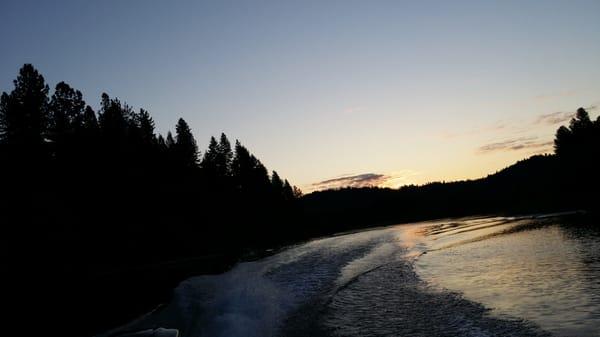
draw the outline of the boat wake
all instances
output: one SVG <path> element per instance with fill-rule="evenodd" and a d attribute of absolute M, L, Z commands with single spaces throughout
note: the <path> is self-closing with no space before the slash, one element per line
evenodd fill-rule
<path fill-rule="evenodd" d="M 316 240 L 287 249 L 277 254 L 258 261 L 240 263 L 224 274 L 194 277 L 183 282 L 175 290 L 173 301 L 162 310 L 123 327 L 121 331 L 144 330 L 160 328 L 177 329 L 180 336 L 382 336 L 389 335 L 422 336 L 546 336 L 544 332 L 530 323 L 521 320 L 491 318 L 483 306 L 464 299 L 458 294 L 429 287 L 414 271 L 413 262 L 424 251 L 423 244 L 407 244 L 405 227 L 397 226 Z"/>

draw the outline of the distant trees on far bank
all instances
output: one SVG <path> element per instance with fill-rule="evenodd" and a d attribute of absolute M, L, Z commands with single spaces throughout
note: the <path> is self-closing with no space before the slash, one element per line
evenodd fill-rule
<path fill-rule="evenodd" d="M 389 224 L 428 219 L 479 214 L 552 212 L 562 210 L 585 210 L 596 212 L 600 211 L 598 200 L 600 185 L 598 174 L 600 170 L 600 117 L 593 122 L 585 109 L 579 108 L 568 126 L 562 126 L 557 130 L 554 143 L 555 155 L 536 155 L 520 161 L 485 178 L 451 182 L 434 182 L 419 186 L 411 185 L 395 189 L 371 187 L 361 188 L 346 188 L 313 192 L 300 200 L 304 218 L 302 222 L 313 229 L 306 230 L 318 232 L 326 228 L 329 232 L 333 232 L 374 225 Z"/>

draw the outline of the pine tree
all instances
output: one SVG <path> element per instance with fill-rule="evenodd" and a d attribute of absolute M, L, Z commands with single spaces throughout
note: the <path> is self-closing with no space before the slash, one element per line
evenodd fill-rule
<path fill-rule="evenodd" d="M 186 122 L 180 117 L 176 126 L 176 142 L 175 144 L 177 160 L 182 165 L 188 168 L 197 167 L 198 163 L 198 150 L 197 145 L 190 128 Z"/>
<path fill-rule="evenodd" d="M 588 112 L 583 108 L 578 108 L 574 118 L 571 119 L 569 128 L 570 128 L 572 132 L 581 132 L 588 129 L 592 127 L 592 123 L 589 116 Z"/>
<path fill-rule="evenodd" d="M 165 139 L 165 144 L 168 149 L 172 149 L 174 147 L 175 141 L 173 137 L 171 132 L 169 130 L 167 133 L 166 141 Z"/>
<path fill-rule="evenodd" d="M 148 112 L 144 109 L 140 109 L 140 111 L 137 115 L 137 123 L 139 130 L 139 136 L 142 144 L 153 144 L 155 141 L 155 133 L 154 135 L 155 124 L 152 118 Z"/>
<path fill-rule="evenodd" d="M 256 192 L 265 193 L 270 190 L 271 186 L 271 181 L 269 177 L 267 168 L 253 155 L 251 155 L 252 167 L 252 178 L 251 176 L 253 188 Z"/>
<path fill-rule="evenodd" d="M 289 201 L 293 200 L 295 198 L 293 189 L 288 180 L 286 178 L 284 181 L 282 192 L 284 200 Z"/>
<path fill-rule="evenodd" d="M 283 197 L 283 192 L 284 184 L 283 182 L 276 171 L 272 171 L 271 181 L 272 189 L 274 193 L 277 198 Z"/>
<path fill-rule="evenodd" d="M 157 140 L 157 145 L 158 143 L 159 147 L 163 147 L 166 146 L 165 141 L 165 140 L 162 135 L 158 135 Z"/>
<path fill-rule="evenodd" d="M 303 195 L 303 191 L 302 193 L 301 189 L 296 186 L 293 186 L 293 190 L 294 198 L 297 199 L 301 198 Z"/>
<path fill-rule="evenodd" d="M 85 132 L 89 134 L 93 134 L 95 135 L 98 131 L 99 127 L 97 118 L 95 113 L 92 108 L 88 105 L 85 109 L 82 118 L 81 129 Z"/>
<path fill-rule="evenodd" d="M 236 188 L 244 193 L 248 193 L 251 184 L 250 180 L 252 168 L 252 163 L 251 156 L 248 150 L 236 139 L 234 156 L 231 165 L 231 174 L 234 184 Z"/>
<path fill-rule="evenodd" d="M 169 148 L 167 147 L 165 139 L 160 133 L 157 137 L 156 141 L 156 145 L 157 163 L 160 165 L 168 165 Z"/>
<path fill-rule="evenodd" d="M 220 137 L 220 140 L 218 145 L 217 168 L 218 175 L 221 177 L 226 177 L 230 176 L 231 172 L 231 165 L 233 154 L 230 143 L 228 139 L 223 132 Z"/>
<path fill-rule="evenodd" d="M 571 149 L 572 145 L 572 132 L 565 126 L 561 126 L 556 132 L 554 143 L 554 148 L 556 155 L 560 158 L 564 158 L 567 156 L 569 156 L 572 151 Z"/>
<path fill-rule="evenodd" d="M 74 123 L 75 126 L 74 137 L 68 141 L 75 144 L 69 144 L 75 152 L 75 160 L 79 159 L 84 164 L 92 166 L 98 159 L 98 151 L 101 146 L 98 121 L 94 110 L 88 105 L 79 116 L 80 121 Z"/>
<path fill-rule="evenodd" d="M 72 135 L 79 127 L 82 120 L 82 114 L 86 105 L 83 100 L 81 92 L 72 88 L 64 82 L 61 82 L 56 85 L 54 94 L 52 95 L 49 106 L 50 116 L 49 131 L 49 135 L 52 140 L 56 142 L 63 142 L 65 137 L 70 134 Z"/>
<path fill-rule="evenodd" d="M 39 147 L 43 144 L 47 129 L 48 115 L 48 94 L 49 88 L 45 83 L 43 76 L 30 64 L 25 64 L 20 70 L 17 79 L 13 81 L 14 85 L 13 91 L 9 94 L 3 93 L 0 99 L 0 140 L 5 143 Z"/>
<path fill-rule="evenodd" d="M 586 161 L 598 151 L 595 145 L 599 143 L 597 139 L 599 137 L 594 124 L 590 119 L 588 112 L 584 108 L 579 108 L 576 113 L 575 117 L 571 119 L 569 127 L 561 126 L 556 133 L 554 142 L 555 152 L 559 158 L 569 158 L 569 160 L 578 162 L 583 165 L 582 161 Z"/>
<path fill-rule="evenodd" d="M 101 102 L 101 109 L 98 120 L 101 132 L 107 139 L 107 143 L 124 143 L 127 137 L 129 125 L 127 116 L 126 115 L 126 111 L 118 99 L 110 99 L 106 93 L 103 92 Z"/>
<path fill-rule="evenodd" d="M 209 143 L 208 149 L 205 151 L 201 166 L 207 177 L 213 179 L 218 176 L 218 167 L 217 163 L 218 159 L 219 146 L 215 138 L 216 137 L 211 136 Z"/>

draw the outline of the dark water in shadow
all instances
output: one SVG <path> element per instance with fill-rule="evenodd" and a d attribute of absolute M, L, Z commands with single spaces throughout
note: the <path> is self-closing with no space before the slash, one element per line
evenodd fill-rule
<path fill-rule="evenodd" d="M 176 288 L 174 300 L 164 309 L 123 327 L 120 331 L 162 327 L 179 329 L 181 336 L 548 336 L 598 336 L 600 305 L 599 233 L 591 227 L 570 225 L 562 218 L 549 217 L 541 219 L 496 217 L 427 222 L 383 228 L 311 241 L 258 261 L 241 263 L 225 274 L 191 278 Z"/>

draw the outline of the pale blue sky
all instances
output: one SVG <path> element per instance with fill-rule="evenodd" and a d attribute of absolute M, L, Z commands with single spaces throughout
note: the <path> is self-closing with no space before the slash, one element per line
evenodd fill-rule
<path fill-rule="evenodd" d="M 0 1 L 0 30 L 3 34 L 0 55 L 0 90 L 9 91 L 20 65 L 33 62 L 52 86 L 62 79 L 83 92 L 88 103 L 96 107 L 104 90 L 134 106 L 148 109 L 154 117 L 159 131 L 165 133 L 181 116 L 189 122 L 202 150 L 210 137 L 222 131 L 246 144 L 266 165 L 308 190 L 313 182 L 346 175 L 373 173 L 385 175 L 389 185 L 479 177 L 534 153 L 545 151 L 558 124 L 551 123 L 580 106 L 600 106 L 600 1 L 169 1 Z M 560 112 L 547 118 L 539 117 Z"/>

